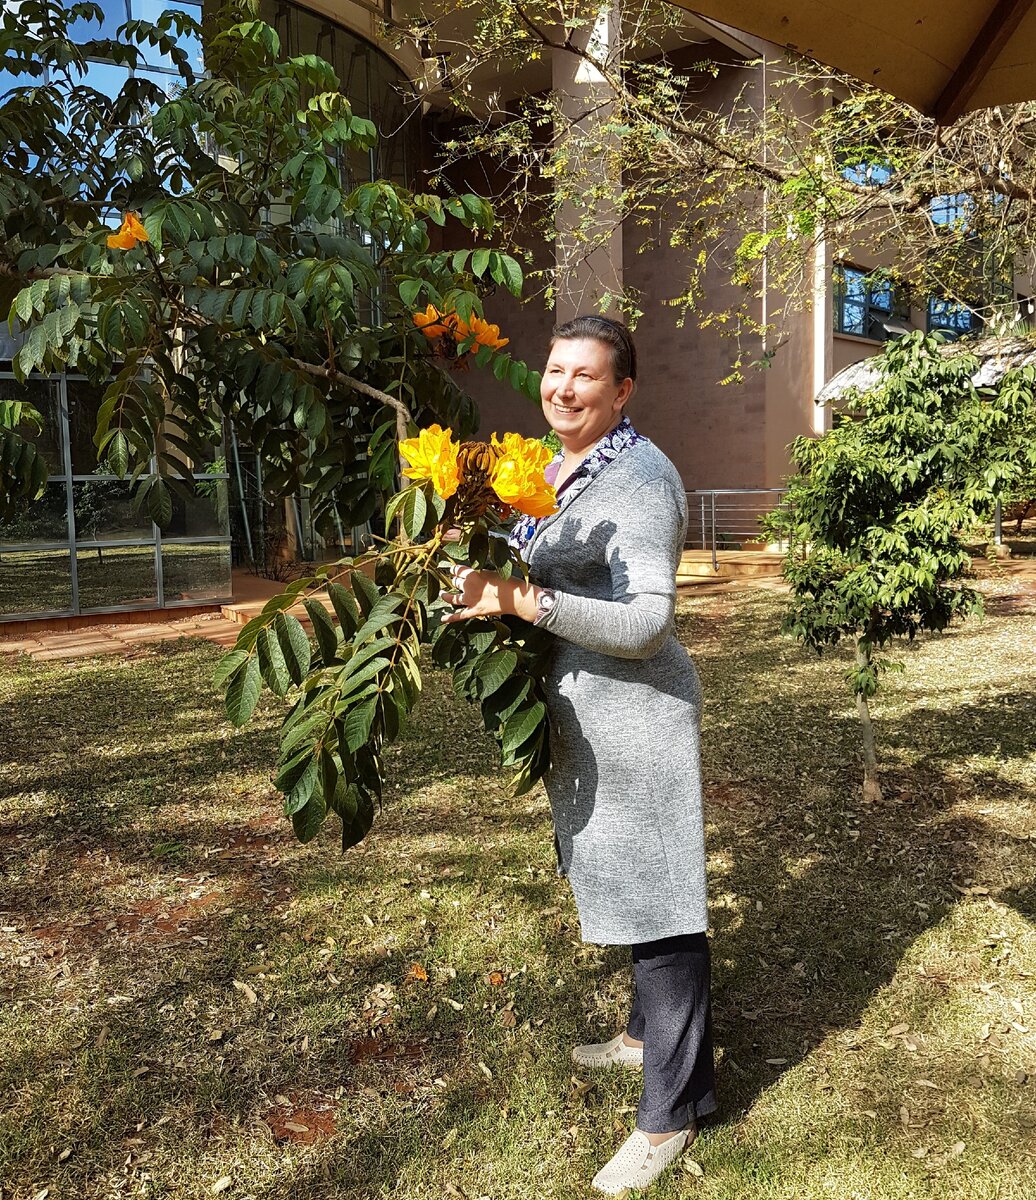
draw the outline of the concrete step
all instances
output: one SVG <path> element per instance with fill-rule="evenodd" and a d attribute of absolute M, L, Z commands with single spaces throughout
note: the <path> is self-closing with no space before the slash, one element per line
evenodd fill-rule
<path fill-rule="evenodd" d="M 763 550 L 717 551 L 715 568 L 711 551 L 701 550 L 684 550 L 677 572 L 677 582 L 713 581 L 718 579 L 763 578 L 779 577 L 784 557 L 782 553 Z"/>

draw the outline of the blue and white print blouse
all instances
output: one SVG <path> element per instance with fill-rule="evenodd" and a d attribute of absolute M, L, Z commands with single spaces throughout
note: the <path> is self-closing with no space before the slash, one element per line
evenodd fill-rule
<path fill-rule="evenodd" d="M 557 497 L 559 511 L 563 510 L 579 494 L 587 487 L 592 480 L 623 452 L 638 444 L 649 440 L 637 432 L 628 417 L 624 416 L 618 425 L 595 444 L 579 466 L 558 490 Z M 509 535 L 509 542 L 524 558 L 540 521 L 547 518 L 521 516 Z M 546 473 L 560 465 L 564 457 L 563 451 L 559 451 L 547 466 Z"/>

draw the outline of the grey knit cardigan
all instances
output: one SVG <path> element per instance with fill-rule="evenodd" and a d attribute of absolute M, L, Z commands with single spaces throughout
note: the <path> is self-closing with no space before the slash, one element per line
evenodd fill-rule
<path fill-rule="evenodd" d="M 568 875 L 575 896 L 584 941 L 601 944 L 634 944 L 707 929 L 705 862 L 699 753 L 701 690 L 696 668 L 674 634 L 675 578 L 686 530 L 686 499 L 679 473 L 665 455 L 646 439 L 618 455 L 555 515 L 540 522 L 526 553 L 533 581 L 556 591 L 557 604 L 539 623 L 558 639 L 546 683 L 553 760 L 545 782 L 553 816 L 560 873 Z"/>

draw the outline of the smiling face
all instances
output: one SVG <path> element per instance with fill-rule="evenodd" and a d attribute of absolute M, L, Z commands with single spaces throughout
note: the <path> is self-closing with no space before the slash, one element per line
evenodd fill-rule
<path fill-rule="evenodd" d="M 567 452 L 574 455 L 584 453 L 620 422 L 623 408 L 633 389 L 633 381 L 628 378 L 616 382 L 611 348 L 605 343 L 592 338 L 582 339 L 562 338 L 555 341 L 551 348 L 541 383 L 541 402 L 547 422 L 557 434 Z"/>

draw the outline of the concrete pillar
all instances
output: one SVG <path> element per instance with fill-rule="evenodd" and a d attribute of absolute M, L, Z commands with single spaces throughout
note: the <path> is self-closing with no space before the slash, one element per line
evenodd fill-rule
<path fill-rule="evenodd" d="M 812 395 L 816 396 L 832 375 L 833 355 L 833 259 L 829 240 L 821 233 L 817 238 L 814 250 L 812 315 L 813 319 L 813 348 Z M 814 405 L 812 416 L 812 434 L 819 436 L 829 431 L 831 427 L 832 411 L 830 405 Z"/>
<path fill-rule="evenodd" d="M 559 323 L 585 311 L 618 315 L 618 304 L 605 297 L 619 296 L 623 291 L 620 139 L 605 130 L 612 111 L 612 92 L 599 70 L 581 56 L 566 50 L 552 51 L 552 86 L 558 98 L 565 138 L 564 188 L 580 198 L 561 205 L 556 220 L 556 318 Z M 571 41 L 605 65 L 617 64 L 620 30 L 619 0 L 584 9 L 595 20 L 572 34 Z"/>

